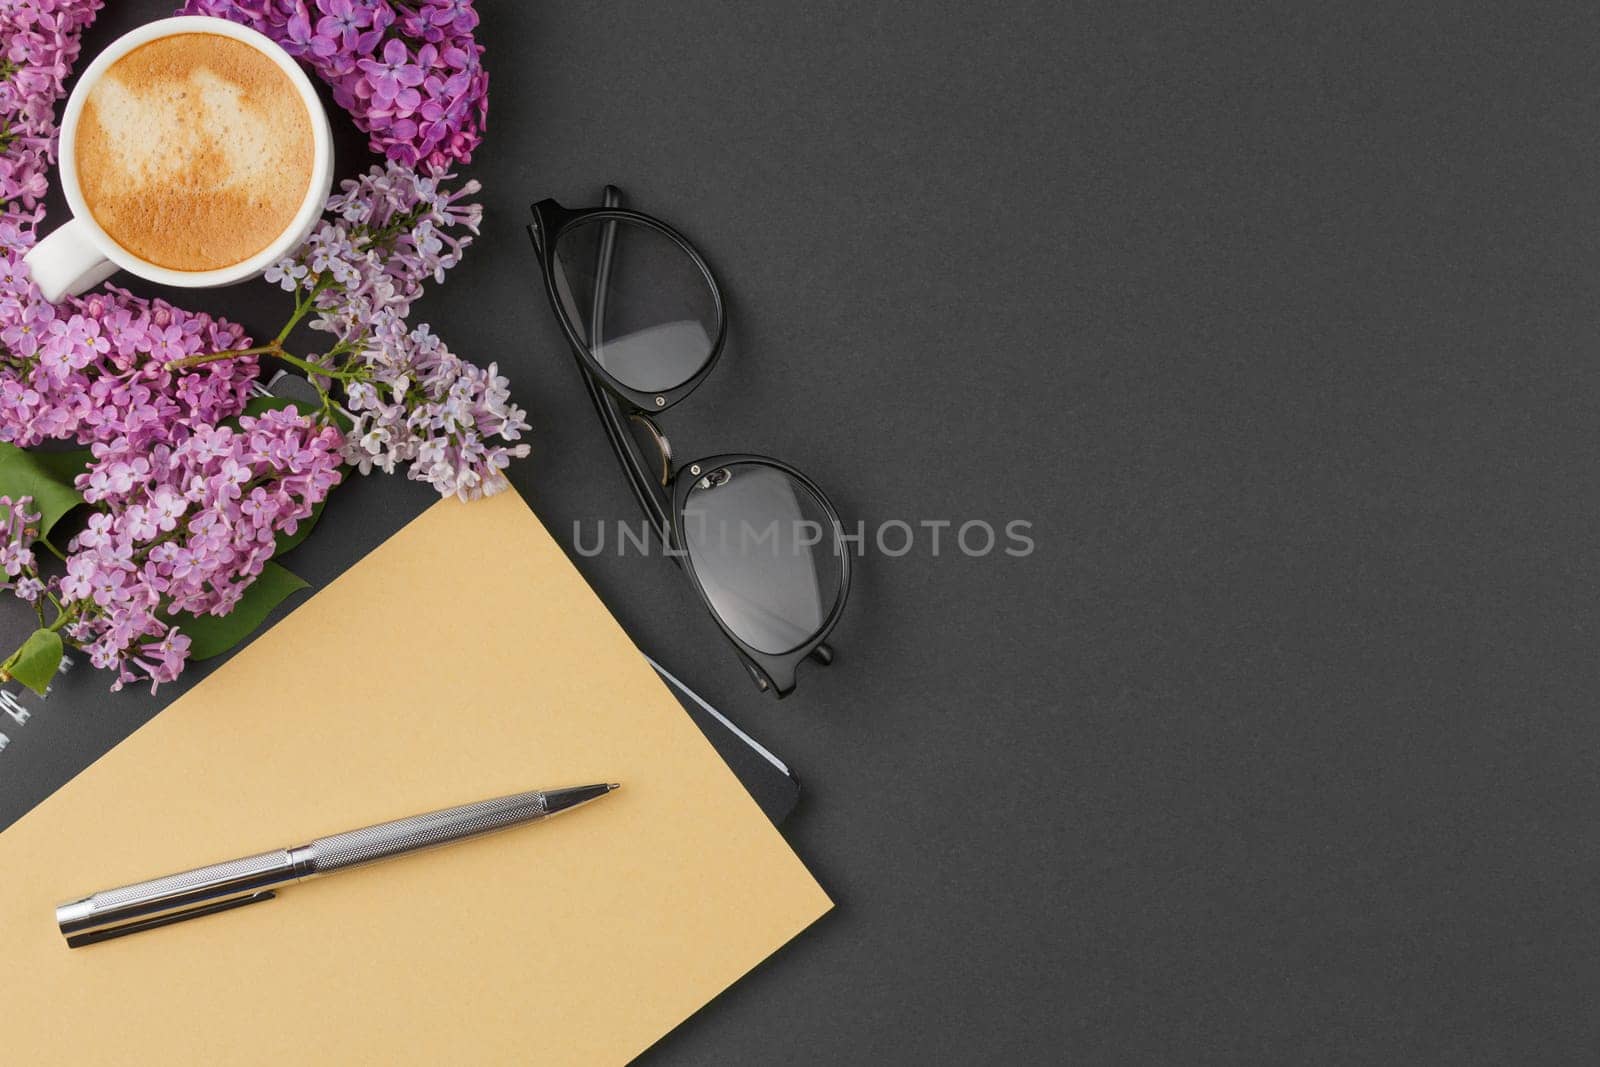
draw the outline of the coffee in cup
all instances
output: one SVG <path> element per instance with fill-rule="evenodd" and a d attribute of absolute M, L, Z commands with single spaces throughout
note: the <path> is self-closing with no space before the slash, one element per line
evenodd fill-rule
<path fill-rule="evenodd" d="M 295 84 L 267 55 L 238 40 L 213 33 L 183 33 L 152 40 L 114 61 L 90 90 L 75 132 L 76 177 L 89 213 L 112 240 L 143 261 L 176 271 L 210 271 L 234 266 L 263 250 L 293 224 L 311 182 L 315 149 L 309 112 Z"/>
<path fill-rule="evenodd" d="M 68 99 L 61 123 L 59 176 L 72 218 L 33 247 L 24 258 L 42 295 L 49 302 L 81 293 L 120 270 L 163 285 L 193 288 L 227 285 L 254 277 L 299 246 L 317 222 L 332 184 L 332 139 L 325 110 L 305 72 L 280 46 L 249 27 L 207 16 L 181 16 L 145 24 L 114 42 L 87 65 Z"/>

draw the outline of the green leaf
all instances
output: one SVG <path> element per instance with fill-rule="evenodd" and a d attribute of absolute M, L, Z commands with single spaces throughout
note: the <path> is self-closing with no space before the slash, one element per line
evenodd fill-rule
<path fill-rule="evenodd" d="M 29 453 L 38 467 L 62 484 L 71 487 L 78 475 L 84 473 L 92 460 L 92 452 L 88 449 Z"/>
<path fill-rule="evenodd" d="M 63 655 L 63 643 L 59 632 L 40 628 L 34 632 L 17 652 L 9 668 L 10 676 L 42 696 L 57 672 Z"/>
<path fill-rule="evenodd" d="M 255 582 L 246 590 L 241 600 L 228 615 L 223 616 L 171 613 L 171 621 L 192 640 L 189 655 L 191 660 L 203 660 L 222 654 L 241 642 L 264 621 L 269 613 L 290 594 L 309 587 L 308 583 L 276 563 L 269 562 Z"/>
<path fill-rule="evenodd" d="M 314 413 L 316 408 L 303 402 L 292 398 L 270 395 L 266 396 L 253 396 L 247 401 L 240 415 L 257 416 L 273 410 L 291 409 L 303 413 Z"/>
<path fill-rule="evenodd" d="M 271 410 L 291 409 L 305 415 L 313 417 L 323 413 L 320 406 L 308 400 L 276 396 L 255 396 L 248 401 L 241 414 L 257 416 Z M 341 409 L 335 407 L 327 414 L 341 430 L 347 432 L 351 429 L 353 422 Z M 238 428 L 238 418 L 229 419 L 225 424 Z"/>
<path fill-rule="evenodd" d="M 6 443 L 0 443 L 0 494 L 15 499 L 26 495 L 33 498 L 33 509 L 41 513 L 40 537 L 47 536 L 55 524 L 72 509 L 84 503 L 83 497 L 73 486 L 73 479 L 84 470 L 91 457 L 87 450 L 51 453 L 26 451 Z"/>
<path fill-rule="evenodd" d="M 330 412 L 331 417 L 341 432 L 348 434 L 352 429 L 354 425 L 354 421 L 342 408 L 335 406 Z"/>
<path fill-rule="evenodd" d="M 285 397 L 268 395 L 266 396 L 252 396 L 238 415 L 226 419 L 220 424 L 238 431 L 240 427 L 240 419 L 244 416 L 259 416 L 269 411 L 288 409 L 309 415 L 314 414 L 317 409 L 304 401 Z"/>

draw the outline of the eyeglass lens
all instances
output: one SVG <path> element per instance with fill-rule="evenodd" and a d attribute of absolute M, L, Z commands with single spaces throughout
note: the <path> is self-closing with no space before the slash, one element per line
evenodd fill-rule
<path fill-rule="evenodd" d="M 764 653 L 779 654 L 797 648 L 819 632 L 842 592 L 843 568 L 835 527 L 822 503 L 811 490 L 777 467 L 746 461 L 711 470 L 697 479 L 689 493 L 682 514 L 684 546 L 709 602 L 726 627 L 749 646 Z"/>
<path fill-rule="evenodd" d="M 645 392 L 668 390 L 689 380 L 706 364 L 722 325 L 715 299 L 705 274 L 682 246 L 653 226 L 624 220 L 597 218 L 576 223 L 562 231 L 554 248 L 556 288 L 566 316 L 601 367 L 626 387 Z M 609 233 L 613 242 L 608 267 L 603 264 L 604 243 Z"/>

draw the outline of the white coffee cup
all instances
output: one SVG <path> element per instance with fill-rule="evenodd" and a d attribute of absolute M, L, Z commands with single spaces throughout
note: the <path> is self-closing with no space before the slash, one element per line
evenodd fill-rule
<path fill-rule="evenodd" d="M 333 151 L 328 117 L 307 75 L 281 47 L 259 32 L 226 20 L 202 16 L 181 16 L 151 22 L 119 38 L 93 60 L 83 72 L 69 98 L 62 120 L 59 149 L 59 174 L 72 218 L 31 249 L 24 258 L 45 299 L 54 302 L 68 295 L 81 294 L 121 270 L 159 284 L 189 288 L 221 287 L 253 278 L 300 245 L 315 226 L 332 187 Z M 250 258 L 228 267 L 202 271 L 178 271 L 147 262 L 116 243 L 92 217 L 80 189 L 75 154 L 76 128 L 90 92 L 111 65 L 132 50 L 159 38 L 188 33 L 205 33 L 229 37 L 250 46 L 277 64 L 297 89 L 307 109 L 314 141 L 312 174 L 305 198 L 289 227 L 267 247 Z"/>

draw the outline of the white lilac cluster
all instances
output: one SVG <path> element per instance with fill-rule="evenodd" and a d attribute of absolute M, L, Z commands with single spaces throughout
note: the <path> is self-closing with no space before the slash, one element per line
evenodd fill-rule
<path fill-rule="evenodd" d="M 316 310 L 310 326 L 335 338 L 328 352 L 311 360 L 326 382 L 343 387 L 343 408 L 353 424 L 346 429 L 345 459 L 364 473 L 408 464 L 408 477 L 429 483 L 442 494 L 472 499 L 506 489 L 505 467 L 530 451 L 519 439 L 528 428 L 524 412 L 511 401 L 508 385 L 493 363 L 483 369 L 454 355 L 426 325 L 411 326 L 406 319 L 426 280 L 441 281 L 478 229 L 482 207 L 463 202 L 480 188 L 475 180 L 448 191 L 447 176 L 429 176 L 391 162 L 345 184 L 329 202 L 328 216 L 293 259 L 279 263 L 266 275 Z"/>

